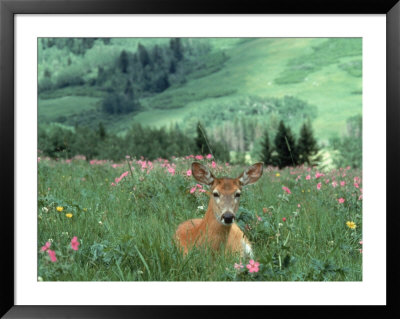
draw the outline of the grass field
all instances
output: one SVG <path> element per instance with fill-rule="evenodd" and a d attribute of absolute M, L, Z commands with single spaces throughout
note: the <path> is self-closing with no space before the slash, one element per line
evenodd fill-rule
<path fill-rule="evenodd" d="M 202 111 L 215 104 L 226 105 L 251 96 L 281 98 L 285 96 L 293 96 L 317 107 L 317 116 L 313 123 L 314 130 L 319 141 L 327 141 L 333 134 L 342 135 L 346 128 L 346 119 L 350 116 L 362 113 L 362 66 L 361 39 L 344 40 L 316 38 L 285 38 L 263 39 L 253 39 L 208 39 L 215 52 L 224 52 L 228 58 L 220 67 L 215 66 L 215 71 L 200 77 L 188 77 L 187 82 L 179 86 L 171 87 L 159 94 L 149 97 L 143 97 L 141 102 L 144 107 L 142 112 L 112 121 L 105 121 L 107 128 L 114 133 L 126 131 L 134 122 L 158 127 L 167 126 L 174 122 L 186 126 L 185 115 L 194 110 Z M 87 89 L 88 96 L 82 96 L 84 89 L 80 87 L 72 87 L 44 94 L 52 99 L 39 99 L 39 121 L 52 121 L 75 112 L 81 107 L 82 118 L 88 116 L 87 110 L 93 107 L 95 98 L 91 96 L 100 96 L 103 92 L 96 92 L 94 88 Z M 99 48 L 95 47 L 87 52 L 82 61 L 75 61 L 82 71 L 95 65 Z M 123 40 L 119 39 L 113 46 L 107 47 L 105 53 L 98 57 L 98 64 L 108 56 L 114 57 L 118 55 L 115 53 L 123 48 Z M 127 50 L 136 48 L 138 40 L 133 38 L 126 46 Z M 146 45 L 157 43 L 157 39 L 147 39 Z M 216 123 L 204 123 L 205 128 Z M 93 118 L 88 117 L 88 122 L 93 122 Z"/>
<path fill-rule="evenodd" d="M 316 170 L 302 167 L 281 170 L 266 168 L 262 177 L 256 184 L 244 188 L 239 210 L 238 223 L 252 243 L 255 255 L 254 260 L 260 263 L 259 271 L 250 274 L 246 267 L 250 260 L 240 260 L 239 256 L 211 252 L 207 250 L 194 250 L 184 258 L 173 242 L 174 232 L 180 223 L 191 218 L 200 218 L 204 215 L 208 202 L 208 192 L 200 192 L 193 177 L 187 176 L 193 157 L 150 162 L 133 160 L 122 163 L 94 160 L 89 163 L 82 159 L 56 161 L 44 158 L 38 159 L 38 280 L 51 281 L 292 281 L 362 281 L 362 190 L 361 171 L 349 167 L 322 173 Z M 216 176 L 237 176 L 245 168 L 202 159 L 202 163 L 209 166 Z"/>

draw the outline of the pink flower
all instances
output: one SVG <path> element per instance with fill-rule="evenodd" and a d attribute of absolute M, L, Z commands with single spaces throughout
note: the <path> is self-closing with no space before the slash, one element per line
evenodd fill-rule
<path fill-rule="evenodd" d="M 315 176 L 318 180 L 319 177 L 323 177 L 325 175 L 322 173 L 316 172 Z"/>
<path fill-rule="evenodd" d="M 203 189 L 199 189 L 199 192 L 204 193 L 207 191 Z"/>
<path fill-rule="evenodd" d="M 282 188 L 286 193 L 291 194 L 291 192 L 289 188 L 284 186 Z"/>
<path fill-rule="evenodd" d="M 317 185 L 317 189 L 320 190 L 321 188 L 321 183 L 318 183 Z"/>
<path fill-rule="evenodd" d="M 359 184 L 358 183 L 354 183 L 354 186 L 357 188 L 359 188 Z"/>
<path fill-rule="evenodd" d="M 326 178 L 325 183 L 328 184 L 330 180 L 328 178 L 327 180 Z"/>
<path fill-rule="evenodd" d="M 170 167 L 169 166 L 168 171 L 171 175 L 174 175 L 175 173 L 175 169 L 172 167 Z"/>
<path fill-rule="evenodd" d="M 192 187 L 194 188 L 191 188 L 190 193 L 194 193 L 195 192 L 197 188 L 196 187 Z"/>
<path fill-rule="evenodd" d="M 284 223 L 286 221 L 286 217 L 283 217 L 282 220 Z"/>
<path fill-rule="evenodd" d="M 345 184 L 345 181 L 341 181 L 340 184 L 342 187 L 345 186 L 346 182 Z"/>
<path fill-rule="evenodd" d="M 192 171 L 190 169 L 186 171 L 186 175 L 188 176 L 191 176 L 192 175 Z"/>
<path fill-rule="evenodd" d="M 262 221 L 262 218 L 258 216 L 258 218 L 257 216 L 258 221 Z"/>
<path fill-rule="evenodd" d="M 340 198 L 339 197 L 338 202 L 341 204 L 345 202 L 345 199 L 344 198 Z"/>
<path fill-rule="evenodd" d="M 211 159 L 212 158 L 212 154 L 208 154 L 206 157 L 207 159 Z"/>
<path fill-rule="evenodd" d="M 363 199 L 363 195 L 361 194 L 358 199 L 358 200 L 362 200 Z"/>
<path fill-rule="evenodd" d="M 196 184 L 196 188 L 197 187 L 201 189 L 202 187 L 202 185 L 200 184 Z"/>
<path fill-rule="evenodd" d="M 240 262 L 240 264 L 235 263 L 234 266 L 235 269 L 239 269 L 244 268 L 244 265 L 243 267 L 242 262 Z"/>
<path fill-rule="evenodd" d="M 363 241 L 360 241 L 359 244 L 362 245 L 363 245 Z"/>
<path fill-rule="evenodd" d="M 212 162 L 212 167 L 215 168 L 216 166 L 216 164 L 213 160 Z"/>
<path fill-rule="evenodd" d="M 46 242 L 44 246 L 41 247 L 41 251 L 43 252 L 50 248 L 51 244 L 50 242 Z"/>
<path fill-rule="evenodd" d="M 338 185 L 336 181 L 333 181 L 332 183 L 332 187 L 334 187 L 334 188 L 338 186 L 336 185 Z"/>
<path fill-rule="evenodd" d="M 57 260 L 55 251 L 48 249 L 47 252 L 52 262 L 56 262 Z"/>
<path fill-rule="evenodd" d="M 200 160 L 204 159 L 203 158 L 203 156 L 201 155 L 197 155 L 196 154 L 195 159 Z"/>
<path fill-rule="evenodd" d="M 299 208 L 302 206 L 299 204 L 296 206 Z"/>
<path fill-rule="evenodd" d="M 74 236 L 71 241 L 71 248 L 76 251 L 78 250 L 80 243 L 78 241 L 77 236 Z"/>
<path fill-rule="evenodd" d="M 250 273 L 257 272 L 259 271 L 259 262 L 255 262 L 254 260 L 250 260 L 248 264 L 246 266 Z"/>
<path fill-rule="evenodd" d="M 311 178 L 310 174 L 309 176 L 308 174 L 306 177 L 306 180 L 310 180 Z"/>

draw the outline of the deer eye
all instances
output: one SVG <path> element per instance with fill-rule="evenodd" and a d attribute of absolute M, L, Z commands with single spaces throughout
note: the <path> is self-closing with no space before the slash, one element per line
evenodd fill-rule
<path fill-rule="evenodd" d="M 241 193 L 236 193 L 235 196 L 237 198 L 239 198 L 241 195 Z"/>
<path fill-rule="evenodd" d="M 219 196 L 219 194 L 215 192 L 214 191 L 213 196 L 216 198 L 220 197 Z"/>

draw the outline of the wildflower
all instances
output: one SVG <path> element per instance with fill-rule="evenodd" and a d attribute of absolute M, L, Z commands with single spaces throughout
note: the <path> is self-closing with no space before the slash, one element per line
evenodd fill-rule
<path fill-rule="evenodd" d="M 206 157 L 207 159 L 211 159 L 212 158 L 212 154 L 208 154 Z"/>
<path fill-rule="evenodd" d="M 234 266 L 235 269 L 240 269 L 245 267 L 243 265 L 241 261 L 240 264 L 235 263 Z"/>
<path fill-rule="evenodd" d="M 197 189 L 196 186 L 194 187 L 192 187 L 190 191 L 190 193 L 194 193 L 196 190 Z"/>
<path fill-rule="evenodd" d="M 277 173 L 275 174 L 277 178 L 278 177 L 280 176 L 280 173 Z"/>
<path fill-rule="evenodd" d="M 67 213 L 65 216 L 68 218 L 72 218 L 73 216 L 73 214 L 71 213 Z"/>
<path fill-rule="evenodd" d="M 299 208 L 302 206 L 299 204 L 296 206 Z"/>
<path fill-rule="evenodd" d="M 174 175 L 175 173 L 175 169 L 172 167 L 170 167 L 169 166 L 168 171 L 171 175 Z"/>
<path fill-rule="evenodd" d="M 360 241 L 359 244 L 362 245 L 363 245 L 363 241 Z"/>
<path fill-rule="evenodd" d="M 257 216 L 258 221 L 262 221 L 262 218 L 258 216 L 258 218 Z"/>
<path fill-rule="evenodd" d="M 352 221 L 347 221 L 346 224 L 349 228 L 354 229 L 357 227 L 355 223 Z"/>
<path fill-rule="evenodd" d="M 204 206 L 198 206 L 197 209 L 202 210 L 204 210 Z"/>
<path fill-rule="evenodd" d="M 334 188 L 338 186 L 336 185 L 338 185 L 336 181 L 333 181 L 332 183 L 332 187 L 334 187 Z"/>
<path fill-rule="evenodd" d="M 192 174 L 192 173 L 191 169 L 190 169 L 186 171 L 186 174 L 187 176 L 191 176 Z"/>
<path fill-rule="evenodd" d="M 291 194 L 291 192 L 289 188 L 284 186 L 282 188 L 286 193 Z"/>
<path fill-rule="evenodd" d="M 248 264 L 246 266 L 250 273 L 257 272 L 259 271 L 259 262 L 255 262 L 254 260 L 250 260 Z"/>
<path fill-rule="evenodd" d="M 213 160 L 212 162 L 212 167 L 215 168 L 216 166 L 216 164 Z"/>
<path fill-rule="evenodd" d="M 356 188 L 359 188 L 359 184 L 355 182 L 354 185 Z"/>
<path fill-rule="evenodd" d="M 311 178 L 310 174 L 309 176 L 308 174 L 306 177 L 306 180 L 310 180 Z"/>
<path fill-rule="evenodd" d="M 201 155 L 197 155 L 196 154 L 195 159 L 200 160 L 204 159 L 203 158 L 203 156 Z"/>
<path fill-rule="evenodd" d="M 317 189 L 320 190 L 321 188 L 321 183 L 318 183 L 317 185 Z"/>
<path fill-rule="evenodd" d="M 56 262 L 57 260 L 55 251 L 48 249 L 47 252 L 52 262 Z"/>
<path fill-rule="evenodd" d="M 77 251 L 80 244 L 78 241 L 77 236 L 74 236 L 71 241 L 71 248 L 76 251 Z"/>
<path fill-rule="evenodd" d="M 51 244 L 51 242 L 47 241 L 49 242 L 46 242 L 44 246 L 41 247 L 41 251 L 43 252 L 50 248 Z"/>
<path fill-rule="evenodd" d="M 42 211 L 46 213 L 48 212 L 48 208 L 46 207 L 42 207 Z"/>
<path fill-rule="evenodd" d="M 358 200 L 362 200 L 363 196 L 362 194 L 361 194 L 358 199 Z"/>
<path fill-rule="evenodd" d="M 345 199 L 344 198 L 340 198 L 339 197 L 338 202 L 341 204 L 345 202 Z"/>
<path fill-rule="evenodd" d="M 342 187 L 345 186 L 345 181 L 341 181 L 340 184 Z"/>
<path fill-rule="evenodd" d="M 286 222 L 286 217 L 283 217 L 282 220 L 284 222 Z"/>
<path fill-rule="evenodd" d="M 320 177 L 326 176 L 322 173 L 316 172 L 315 177 L 316 178 L 318 179 Z"/>
<path fill-rule="evenodd" d="M 130 159 L 130 156 L 128 155 L 125 156 L 126 159 Z"/>
<path fill-rule="evenodd" d="M 62 212 L 64 208 L 60 206 L 57 206 L 56 209 L 58 212 Z"/>

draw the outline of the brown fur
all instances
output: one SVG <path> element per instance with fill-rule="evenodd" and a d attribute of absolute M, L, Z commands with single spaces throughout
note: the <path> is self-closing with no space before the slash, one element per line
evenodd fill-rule
<path fill-rule="evenodd" d="M 192 174 L 198 181 L 211 187 L 211 193 L 208 208 L 203 219 L 190 219 L 180 224 L 177 229 L 175 235 L 176 240 L 185 255 L 194 246 L 202 246 L 207 245 L 214 250 L 218 250 L 223 246 L 228 250 L 235 253 L 239 253 L 243 256 L 245 252 L 243 241 L 250 247 L 250 243 L 236 223 L 222 225 L 217 218 L 221 218 L 224 209 L 228 209 L 231 213 L 235 214 L 239 206 L 239 198 L 235 198 L 235 193 L 240 192 L 242 186 L 256 182 L 262 176 L 262 164 L 260 163 L 253 165 L 237 178 L 215 178 L 206 167 L 198 163 L 192 163 Z M 214 191 L 219 194 L 217 199 L 213 198 Z"/>

